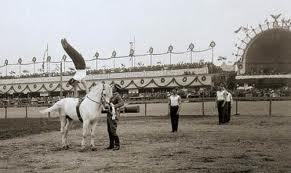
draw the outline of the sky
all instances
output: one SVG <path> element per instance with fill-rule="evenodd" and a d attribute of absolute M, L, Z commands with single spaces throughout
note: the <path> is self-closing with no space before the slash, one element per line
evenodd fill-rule
<path fill-rule="evenodd" d="M 45 50 L 48 44 L 48 54 L 52 57 L 52 61 L 59 61 L 65 53 L 61 45 L 60 40 L 65 37 L 86 59 L 92 59 L 97 50 L 102 58 L 109 58 L 114 49 L 118 55 L 129 55 L 129 42 L 135 41 L 135 50 L 136 54 L 146 53 L 150 47 L 154 47 L 154 53 L 166 52 L 170 43 L 176 52 L 186 51 L 192 41 L 195 46 L 194 51 L 208 48 L 210 42 L 215 40 L 214 57 L 222 56 L 227 57 L 229 63 L 235 61 L 233 54 L 235 47 L 235 42 L 241 38 L 233 32 L 241 26 L 257 26 L 272 14 L 282 13 L 285 18 L 291 18 L 291 0 L 285 0 L 164 0 L 61 0 L 0 0 L 0 66 L 4 64 L 5 59 L 9 59 L 9 63 L 17 63 L 17 58 L 22 58 L 24 63 L 31 62 L 32 57 L 36 57 L 37 61 L 41 61 Z M 193 55 L 194 62 L 203 59 L 207 61 L 211 61 L 211 51 Z M 172 63 L 189 62 L 189 54 L 171 56 Z M 153 65 L 159 61 L 169 64 L 169 55 L 165 56 L 153 57 Z M 122 63 L 128 66 L 132 65 L 129 59 L 120 59 L 115 62 L 117 68 Z M 113 61 L 98 61 L 99 67 L 113 67 Z M 134 60 L 149 65 L 149 56 Z M 94 62 L 86 64 L 92 68 L 96 68 Z"/>

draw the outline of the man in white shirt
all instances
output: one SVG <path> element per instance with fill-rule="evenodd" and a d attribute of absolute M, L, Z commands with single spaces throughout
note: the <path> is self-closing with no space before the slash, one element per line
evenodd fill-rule
<path fill-rule="evenodd" d="M 172 95 L 169 98 L 169 105 L 171 121 L 172 128 L 172 132 L 177 132 L 178 128 L 179 115 L 181 102 L 181 98 L 177 93 L 177 89 L 173 89 Z"/>
<path fill-rule="evenodd" d="M 219 124 L 224 124 L 225 122 L 225 112 L 226 96 L 226 92 L 223 86 L 221 85 L 219 86 L 218 87 L 218 91 L 216 93 L 216 101 L 218 112 L 219 120 Z"/>
<path fill-rule="evenodd" d="M 225 117 L 225 121 L 227 124 L 230 120 L 231 112 L 231 105 L 233 101 L 232 94 L 228 91 L 226 91 L 227 95 L 226 96 L 226 106 L 225 104 L 226 108 L 225 115 L 226 115 Z"/>

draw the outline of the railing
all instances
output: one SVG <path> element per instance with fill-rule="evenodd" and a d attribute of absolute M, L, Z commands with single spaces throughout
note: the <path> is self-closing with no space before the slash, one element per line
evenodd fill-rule
<path fill-rule="evenodd" d="M 257 116 L 255 115 L 274 116 L 291 116 L 291 97 L 256 97 L 248 98 L 242 97 L 234 98 L 232 105 L 232 115 L 250 115 Z M 17 105 L 7 104 L 0 104 L 0 118 L 23 118 L 56 117 L 59 115 L 56 113 L 52 113 L 45 115 L 41 115 L 38 110 L 44 109 L 52 105 L 52 103 L 47 103 L 39 102 L 37 105 L 29 103 L 22 103 Z M 200 116 L 213 115 L 217 115 L 216 105 L 215 98 L 205 98 L 200 98 L 183 99 L 181 113 L 181 115 L 195 115 Z M 140 107 L 140 113 L 135 113 L 124 114 L 121 116 L 163 116 L 168 115 L 168 108 L 167 99 L 155 99 L 153 100 L 145 100 L 127 101 L 127 104 L 132 105 L 136 105 Z"/>

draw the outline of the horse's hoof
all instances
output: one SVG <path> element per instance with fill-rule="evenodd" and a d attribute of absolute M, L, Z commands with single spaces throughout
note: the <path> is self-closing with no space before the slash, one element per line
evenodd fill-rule
<path fill-rule="evenodd" d="M 67 145 L 63 146 L 62 147 L 63 150 L 68 150 L 69 148 L 69 146 Z"/>
<path fill-rule="evenodd" d="M 91 151 L 97 151 L 97 147 L 91 147 Z"/>
<path fill-rule="evenodd" d="M 81 152 L 85 152 L 87 150 L 85 149 L 87 148 L 83 147 L 78 151 Z"/>
<path fill-rule="evenodd" d="M 69 147 L 67 145 L 63 145 L 65 146 L 62 146 L 62 150 L 67 150 Z"/>

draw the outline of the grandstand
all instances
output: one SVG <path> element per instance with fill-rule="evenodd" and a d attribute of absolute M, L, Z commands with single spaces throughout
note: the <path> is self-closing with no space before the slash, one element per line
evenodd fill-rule
<path fill-rule="evenodd" d="M 290 94 L 291 78 L 291 67 L 290 69 L 291 61 L 291 35 L 290 26 L 286 24 L 284 20 L 279 21 L 275 20 L 272 22 L 266 22 L 266 24 L 259 25 L 259 27 L 255 29 L 248 31 L 244 40 L 242 40 L 242 44 L 238 48 L 242 54 L 240 58 L 240 62 L 238 64 L 238 75 L 235 77 L 240 87 L 249 88 L 253 88 L 260 89 L 269 88 L 273 90 L 289 90 Z"/>
<path fill-rule="evenodd" d="M 215 73 L 219 73 L 221 69 L 211 63 L 189 63 L 187 64 L 163 65 L 148 67 L 139 67 L 119 69 L 121 68 L 105 70 L 88 70 L 87 80 L 88 86 L 92 86 L 97 82 L 101 82 L 110 83 L 114 82 L 118 84 L 122 87 L 122 93 L 125 98 L 132 99 L 162 98 L 166 98 L 168 92 L 175 87 L 179 87 L 184 91 L 190 89 L 198 90 L 201 88 L 211 88 L 213 85 L 212 78 Z M 22 98 L 33 97 L 32 102 L 49 102 L 50 99 L 57 99 L 59 98 L 61 90 L 64 96 L 71 96 L 72 92 L 72 87 L 66 85 L 67 81 L 72 77 L 73 72 L 65 72 L 61 77 L 59 73 L 50 73 L 36 74 L 24 76 L 6 76 L 2 77 L 0 87 L 1 98 Z M 84 94 L 84 89 L 82 85 L 79 85 L 79 91 L 81 95 Z M 62 82 L 59 80 L 62 76 Z"/>

